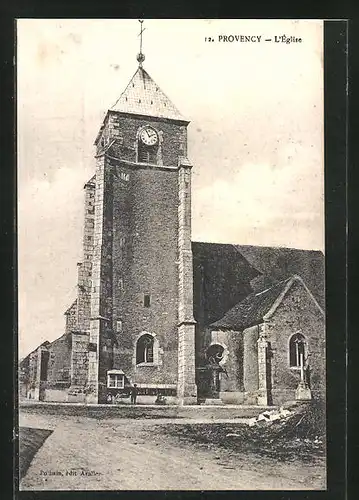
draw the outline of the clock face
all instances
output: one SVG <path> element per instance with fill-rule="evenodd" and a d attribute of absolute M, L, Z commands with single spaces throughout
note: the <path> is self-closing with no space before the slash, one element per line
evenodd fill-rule
<path fill-rule="evenodd" d="M 150 127 L 145 127 L 140 133 L 140 139 L 145 145 L 150 146 L 154 146 L 158 141 L 158 137 L 157 133 L 154 129 Z"/>

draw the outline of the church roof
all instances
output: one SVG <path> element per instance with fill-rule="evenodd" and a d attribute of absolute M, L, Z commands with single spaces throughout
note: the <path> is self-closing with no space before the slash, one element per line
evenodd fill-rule
<path fill-rule="evenodd" d="M 299 275 L 303 280 L 321 307 L 325 308 L 324 285 L 324 275 L 325 269 L 323 252 L 317 251 L 277 247 L 268 247 L 198 242 L 192 242 L 194 281 L 194 313 L 196 321 L 204 325 L 209 325 L 223 317 L 230 309 L 247 297 L 251 293 L 271 288 L 272 286 L 289 278 L 293 275 Z"/>
<path fill-rule="evenodd" d="M 94 175 L 85 183 L 84 188 L 85 188 L 89 186 L 90 187 L 95 187 L 96 177 L 96 175 Z"/>
<path fill-rule="evenodd" d="M 241 253 L 252 266 L 260 272 L 259 276 L 250 282 L 254 291 L 262 290 L 271 286 L 280 281 L 282 281 L 293 275 L 299 275 L 311 291 L 322 308 L 325 308 L 325 261 L 323 253 L 317 250 L 296 249 L 292 248 L 243 245 L 236 245 L 237 250 Z"/>
<path fill-rule="evenodd" d="M 260 274 L 237 249 L 235 245 L 215 243 L 192 242 L 194 287 L 194 317 L 199 323 L 209 325 L 214 321 L 222 317 L 228 310 L 253 291 L 250 285 L 251 280 Z"/>
<path fill-rule="evenodd" d="M 181 114 L 171 101 L 143 68 L 140 65 L 127 86 L 115 104 L 110 110 L 126 113 L 142 115 L 154 117 L 163 118 L 189 122 Z"/>
<path fill-rule="evenodd" d="M 232 308 L 220 319 L 211 325 L 212 328 L 228 328 L 242 331 L 244 329 L 259 323 L 263 321 L 263 317 L 269 310 L 286 286 L 290 278 L 278 283 L 266 290 L 259 292 L 254 292 L 249 295 L 242 301 L 237 304 Z"/>
<path fill-rule="evenodd" d="M 19 364 L 21 368 L 26 366 L 28 363 L 32 354 L 35 354 L 37 350 L 41 347 L 45 347 L 46 348 L 50 346 L 51 344 L 51 342 L 47 340 L 40 344 L 27 355 L 20 360 L 19 359 Z"/>
<path fill-rule="evenodd" d="M 222 328 L 242 331 L 247 328 L 263 322 L 267 317 L 271 316 L 274 311 L 281 302 L 288 291 L 294 283 L 299 283 L 304 287 L 315 302 L 321 311 L 323 313 L 314 297 L 304 283 L 301 277 L 294 275 L 287 279 L 275 284 L 269 288 L 258 292 L 254 292 L 249 295 L 242 301 L 237 304 L 232 308 L 220 319 L 212 324 L 211 327 L 220 329 Z"/>

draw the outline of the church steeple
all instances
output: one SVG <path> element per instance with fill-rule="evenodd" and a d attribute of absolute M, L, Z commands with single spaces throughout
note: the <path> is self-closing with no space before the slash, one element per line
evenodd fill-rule
<path fill-rule="evenodd" d="M 142 34 L 146 28 L 143 28 L 143 20 L 139 20 L 139 21 L 141 25 L 141 29 L 139 34 L 140 38 L 140 50 L 137 56 L 137 60 L 139 64 L 140 67 L 142 67 L 142 63 L 144 62 L 145 58 L 144 54 L 142 52 Z"/>
<path fill-rule="evenodd" d="M 139 20 L 141 27 L 139 35 L 140 39 L 140 49 L 137 55 L 138 67 L 135 73 L 129 83 L 116 102 L 109 110 L 119 112 L 145 116 L 170 119 L 190 123 L 181 114 L 174 104 L 170 100 L 144 69 L 143 64 L 145 57 L 142 51 L 142 46 L 143 40 L 142 35 L 146 28 L 143 28 L 143 20 Z"/>
<path fill-rule="evenodd" d="M 175 120 L 189 122 L 181 114 L 174 104 L 170 100 L 140 64 L 136 72 L 123 92 L 117 101 L 111 109 L 111 111 L 141 115 L 160 118 L 165 118 Z"/>
<path fill-rule="evenodd" d="M 140 42 L 137 70 L 113 107 L 109 109 L 96 140 L 96 177 L 91 302 L 90 343 L 94 351 L 89 353 L 88 378 L 89 391 L 88 402 L 106 402 L 107 380 L 105 375 L 113 370 L 121 371 L 131 383 L 141 384 L 142 388 L 163 388 L 181 404 L 197 404 L 195 377 L 195 323 L 193 317 L 193 279 L 191 237 L 191 166 L 187 158 L 187 128 L 188 122 L 143 68 L 142 35 L 144 30 L 141 21 Z M 145 344 L 150 350 L 144 353 Z"/>

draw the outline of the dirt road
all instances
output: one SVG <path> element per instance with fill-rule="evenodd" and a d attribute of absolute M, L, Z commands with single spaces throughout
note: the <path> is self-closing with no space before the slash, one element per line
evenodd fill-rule
<path fill-rule="evenodd" d="M 310 465 L 296 463 L 280 464 L 272 459 L 265 460 L 255 455 L 229 454 L 219 447 L 193 446 L 178 439 L 162 434 L 159 430 L 159 425 L 164 425 L 167 421 L 147 419 L 140 420 L 126 419 L 97 420 L 84 417 L 62 417 L 28 414 L 24 412 L 20 417 L 20 426 L 35 427 L 54 430 L 35 456 L 25 476 L 20 483 L 20 490 L 250 490 L 277 489 L 284 490 L 325 489 L 325 467 L 314 468 Z"/>

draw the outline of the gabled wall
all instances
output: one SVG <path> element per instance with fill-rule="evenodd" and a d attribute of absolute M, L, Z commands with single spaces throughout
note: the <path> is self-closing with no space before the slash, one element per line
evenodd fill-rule
<path fill-rule="evenodd" d="M 65 333 L 69 333 L 73 330 L 77 328 L 78 312 L 77 301 L 78 303 L 77 299 L 76 299 L 65 313 L 66 322 L 65 325 Z"/>
<path fill-rule="evenodd" d="M 47 377 L 47 388 L 53 388 L 57 387 L 62 388 L 69 387 L 71 376 L 71 351 L 72 345 L 71 334 L 65 334 L 57 339 L 48 346 L 48 350 L 50 354 L 49 359 Z"/>
<path fill-rule="evenodd" d="M 289 367 L 289 340 L 292 335 L 299 331 L 307 340 L 310 354 L 309 362 L 311 369 L 311 389 L 314 397 L 324 397 L 326 380 L 325 369 L 325 320 L 323 315 L 308 293 L 300 282 L 296 282 L 292 286 L 272 316 L 266 324 L 266 332 L 273 351 L 272 368 L 273 404 L 278 404 L 283 401 L 295 399 L 295 391 L 300 380 L 300 370 Z"/>

